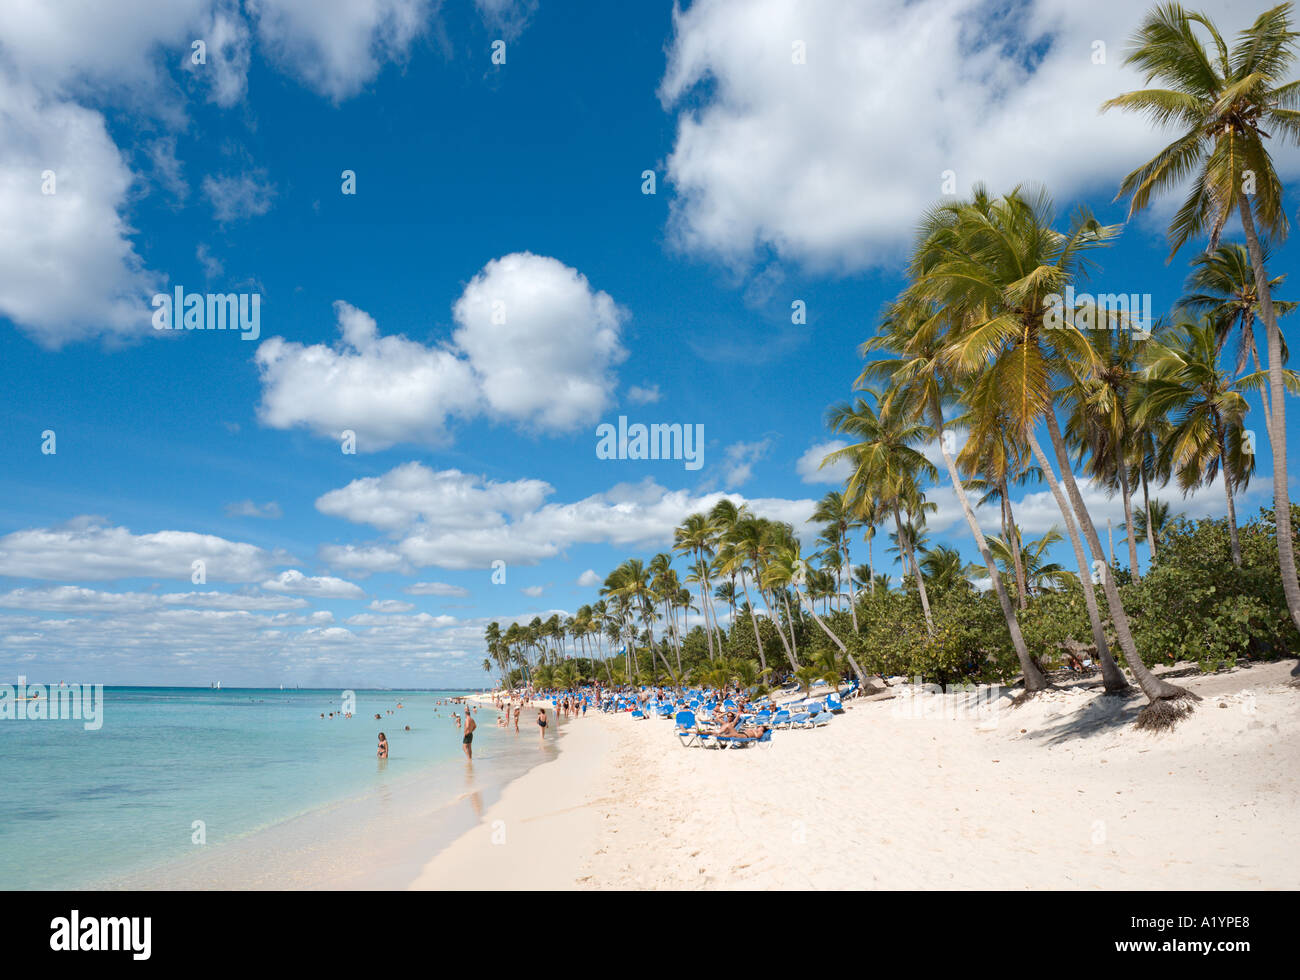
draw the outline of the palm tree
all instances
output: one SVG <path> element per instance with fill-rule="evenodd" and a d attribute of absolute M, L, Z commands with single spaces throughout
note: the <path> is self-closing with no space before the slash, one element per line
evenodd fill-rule
<path fill-rule="evenodd" d="M 1054 207 L 1045 191 L 1018 188 L 994 201 L 981 186 L 976 188 L 971 201 L 944 204 L 930 216 L 932 262 L 919 271 L 913 292 L 931 304 L 965 309 L 967 321 L 946 355 L 959 377 L 974 378 L 964 395 L 984 419 L 1005 419 L 1030 449 L 1060 507 L 1081 569 L 1086 566 L 1079 531 L 1100 564 L 1100 577 L 1119 644 L 1130 667 L 1151 703 L 1140 719 L 1142 726 L 1163 724 L 1184 714 L 1187 706 L 1168 704 L 1190 694 L 1153 676 L 1138 656 L 1130 625 L 1094 525 L 1077 486 L 1057 417 L 1052 383 L 1068 363 L 1096 365 L 1097 353 L 1073 321 L 1073 311 L 1064 311 L 1061 298 L 1091 250 L 1105 245 L 1118 230 L 1101 225 L 1082 208 L 1066 234 L 1053 229 Z M 1105 645 L 1096 619 L 1094 627 L 1107 692 L 1123 691 L 1127 684 Z M 1035 434 L 1038 424 L 1045 424 L 1061 474 L 1064 494 Z"/>
<path fill-rule="evenodd" d="M 1130 472 L 1134 434 L 1130 393 L 1138 384 L 1138 360 L 1147 341 L 1120 323 L 1115 330 L 1095 330 L 1088 336 L 1096 355 L 1095 360 L 1083 369 L 1075 362 L 1067 360 L 1063 365 L 1066 383 L 1061 393 L 1068 411 L 1065 428 L 1065 440 L 1074 446 L 1087 475 L 1110 492 L 1120 491 L 1125 518 L 1130 568 L 1134 580 L 1140 580 L 1136 541 L 1132 533 L 1132 490 Z"/>
<path fill-rule="evenodd" d="M 1152 499 L 1145 511 L 1139 511 L 1134 518 L 1134 532 L 1138 542 L 1148 542 L 1148 535 L 1150 534 L 1149 546 L 1154 557 L 1158 542 L 1166 537 L 1169 528 L 1177 515 L 1171 515 L 1169 505 L 1158 499 Z"/>
<path fill-rule="evenodd" d="M 1029 587 L 1037 594 L 1048 588 L 1058 589 L 1080 582 L 1076 576 L 1057 563 L 1050 563 L 1043 560 L 1047 549 L 1065 539 L 1055 528 L 1051 528 L 1039 539 L 1023 542 L 1020 559 L 1026 569 Z M 990 548 L 1004 569 L 1013 562 L 1012 543 L 999 536 L 989 538 Z M 1021 541 L 1018 528 L 1014 539 Z"/>
<path fill-rule="evenodd" d="M 939 437 L 939 447 L 952 484 L 995 591 L 1025 679 L 1026 693 L 1046 689 L 1047 681 L 1030 656 L 1014 610 L 958 472 L 949 432 L 945 432 L 944 403 L 953 399 L 955 382 L 962 380 L 945 357 L 953 336 L 961 329 L 963 318 L 959 308 L 938 308 L 922 302 L 894 304 L 878 336 L 861 345 L 862 353 L 883 349 L 896 356 L 869 362 L 856 383 L 860 385 L 872 378 L 888 379 L 891 386 L 886 399 L 897 399 L 910 415 L 920 421 L 928 417 Z M 921 240 L 911 266 L 912 272 L 922 275 L 933 262 L 932 247 L 947 247 L 946 223 L 941 219 L 927 229 L 923 224 Z M 927 554 L 933 567 L 955 558 L 957 569 L 946 568 L 945 588 L 967 580 L 961 572 L 960 556 L 952 549 L 940 549 Z"/>
<path fill-rule="evenodd" d="M 1239 243 L 1220 243 L 1218 247 L 1196 258 L 1186 284 L 1189 291 L 1178 304 L 1193 317 L 1207 316 L 1215 326 L 1219 351 L 1235 335 L 1237 339 L 1234 374 L 1241 377 L 1247 370 L 1247 357 L 1252 361 L 1255 372 L 1262 371 L 1255 335 L 1255 323 L 1259 308 L 1259 294 L 1255 287 L 1254 272 L 1248 250 Z M 1297 303 L 1274 299 L 1274 310 L 1279 317 L 1291 312 Z M 1264 396 L 1262 403 L 1267 430 L 1272 431 L 1268 399 Z M 1274 293 L 1286 277 L 1280 274 L 1269 282 L 1269 291 Z M 1289 356 L 1283 337 L 1281 359 L 1284 364 Z M 1264 246 L 1264 261 L 1269 261 L 1269 249 Z"/>
<path fill-rule="evenodd" d="M 940 545 L 922 552 L 919 564 L 920 570 L 935 587 L 945 591 L 949 591 L 962 585 L 969 586 L 969 581 L 966 577 L 965 566 L 958 551 L 948 546 Z M 1032 665 L 1026 651 L 1026 660 Z M 1016 619 L 1012 613 L 1012 620 Z"/>
<path fill-rule="evenodd" d="M 886 403 L 878 414 L 865 398 L 857 398 L 853 403 L 831 407 L 828 416 L 829 426 L 835 431 L 848 434 L 861 440 L 827 455 L 821 466 L 847 458 L 854 466 L 846 491 L 850 499 L 859 499 L 865 495 L 876 497 L 893 515 L 897 536 L 911 566 L 915 567 L 914 553 L 902 525 L 902 509 L 908 505 L 919 506 L 921 495 L 918 483 L 924 479 L 934 480 L 938 473 L 928 459 L 910 444 L 928 439 L 931 433 L 929 427 L 917 422 L 906 420 L 899 406 Z M 930 635 L 934 635 L 934 625 L 923 576 L 916 577 L 927 630 Z"/>
<path fill-rule="evenodd" d="M 759 556 L 764 547 L 762 525 L 749 514 L 739 514 L 734 523 L 727 529 L 722 550 L 719 556 L 723 562 L 722 569 L 726 574 L 739 575 L 749 609 L 749 613 L 761 666 L 767 668 L 757 617 L 749 593 L 747 572 L 759 573 Z"/>
<path fill-rule="evenodd" d="M 715 527 L 708 517 L 699 512 L 686 517 L 682 525 L 674 529 L 674 551 L 692 554 L 694 561 L 692 570 L 700 591 L 701 611 L 705 621 L 705 630 L 710 660 L 714 659 L 714 632 L 716 625 L 711 619 L 710 585 L 708 573 L 715 535 Z"/>
<path fill-rule="evenodd" d="M 1160 416 L 1173 415 L 1172 427 L 1163 451 L 1184 493 L 1211 482 L 1222 472 L 1227 507 L 1232 562 L 1239 568 L 1242 562 L 1233 491 L 1246 487 L 1254 467 L 1254 457 L 1245 442 L 1243 422 L 1248 406 L 1240 390 L 1263 382 L 1260 372 L 1232 382 L 1218 365 L 1217 327 L 1207 319 L 1197 323 L 1186 321 L 1179 325 L 1182 332 L 1171 344 L 1154 344 L 1147 359 L 1149 376 L 1140 413 Z M 1288 388 L 1296 388 L 1296 374 L 1288 370 L 1283 373 Z"/>
<path fill-rule="evenodd" d="M 827 493 L 818 504 L 812 516 L 812 520 L 826 524 L 835 531 L 835 542 L 843 557 L 842 564 L 837 566 L 837 582 L 840 569 L 851 569 L 849 542 L 851 533 L 864 524 L 863 519 L 848 502 L 842 491 L 835 490 Z M 853 576 L 849 574 L 848 579 L 851 619 L 855 633 L 859 629 L 856 608 L 856 592 L 853 581 Z"/>
<path fill-rule="evenodd" d="M 1300 629 L 1300 580 L 1297 576 L 1288 488 L 1282 343 L 1256 220 L 1275 243 L 1284 239 L 1288 228 L 1283 189 L 1266 144 L 1272 132 L 1285 141 L 1300 143 L 1300 81 L 1284 82 L 1295 56 L 1295 35 L 1290 28 L 1291 3 L 1283 3 L 1260 14 L 1231 51 L 1210 19 L 1174 3 L 1158 5 L 1142 23 L 1125 63 L 1139 66 L 1148 84 L 1157 79 L 1167 87 L 1124 93 L 1101 106 L 1145 113 L 1157 126 L 1175 125 L 1180 133 L 1174 141 L 1124 179 L 1118 196 L 1130 195 L 1130 216 L 1146 207 L 1154 195 L 1180 187 L 1191 177 L 1189 194 L 1168 228 L 1172 256 L 1192 235 L 1208 234 L 1208 251 L 1216 250 L 1222 230 L 1235 207 L 1245 234 L 1267 340 L 1271 447 L 1277 547 L 1284 594 L 1292 620 Z M 1212 41 L 1212 55 L 1195 30 L 1199 25 Z"/>

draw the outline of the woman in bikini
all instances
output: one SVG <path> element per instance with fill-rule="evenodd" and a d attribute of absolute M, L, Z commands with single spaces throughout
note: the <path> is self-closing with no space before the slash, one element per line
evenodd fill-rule
<path fill-rule="evenodd" d="M 545 732 L 547 725 L 546 714 L 545 709 L 539 709 L 537 723 L 539 727 L 539 737 L 544 743 Z"/>

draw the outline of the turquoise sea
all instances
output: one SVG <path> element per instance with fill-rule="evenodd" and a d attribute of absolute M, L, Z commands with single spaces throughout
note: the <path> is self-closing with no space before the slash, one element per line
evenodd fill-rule
<path fill-rule="evenodd" d="M 102 728 L 87 732 L 80 720 L 0 719 L 0 874 L 5 888 L 162 887 L 399 887 L 415 877 L 422 862 L 474 823 L 506 783 L 554 755 L 554 739 L 540 743 L 529 711 L 521 716 L 520 734 L 498 727 L 494 709 L 479 707 L 472 765 L 467 764 L 447 700 L 455 691 L 357 691 L 353 718 L 327 717 L 340 709 L 341 691 L 105 687 Z M 379 731 L 390 739 L 389 760 L 375 758 Z"/>

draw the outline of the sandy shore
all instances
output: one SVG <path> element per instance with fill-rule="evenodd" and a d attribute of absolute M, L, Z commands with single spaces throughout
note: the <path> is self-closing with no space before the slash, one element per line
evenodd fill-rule
<path fill-rule="evenodd" d="M 921 694 L 902 687 L 898 699 L 857 704 L 824 729 L 776 733 L 772 748 L 722 752 L 680 748 L 664 721 L 592 714 L 567 725 L 558 757 L 513 782 L 476 828 L 426 865 L 414 888 L 1056 888 L 1171 889 L 1300 888 L 1300 690 L 1287 684 L 1294 661 L 1177 680 L 1205 699 L 1173 733 L 1142 734 L 1131 723 L 1144 699 L 1111 699 L 1079 687 L 1054 691 L 1018 709 L 1003 699 Z"/>

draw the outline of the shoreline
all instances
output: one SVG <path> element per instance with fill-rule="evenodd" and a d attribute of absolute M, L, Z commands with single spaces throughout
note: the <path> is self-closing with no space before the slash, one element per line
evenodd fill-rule
<path fill-rule="evenodd" d="M 595 713 L 567 727 L 556 757 L 511 781 L 477 825 L 429 860 L 409 888 L 473 890 L 638 889 L 1296 889 L 1300 878 L 1300 690 L 1289 683 L 1293 660 L 1177 679 L 1204 699 L 1172 732 L 1147 734 L 1132 727 L 1144 697 L 1104 698 L 1095 683 L 1061 687 L 1013 709 L 1005 691 L 973 712 L 961 695 L 928 693 L 897 683 L 893 700 L 854 702 L 824 730 L 777 732 L 771 747 L 723 751 L 680 748 L 665 721 Z"/>
<path fill-rule="evenodd" d="M 600 828 L 601 818 L 592 804 L 618 740 L 610 718 L 597 711 L 582 719 L 570 719 L 561 726 L 557 741 L 556 757 L 531 768 L 505 786 L 496 802 L 488 808 L 477 825 L 426 861 L 419 875 L 407 887 L 412 890 L 570 890 L 577 887 L 577 872 Z M 479 695 L 491 707 L 491 695 Z"/>

